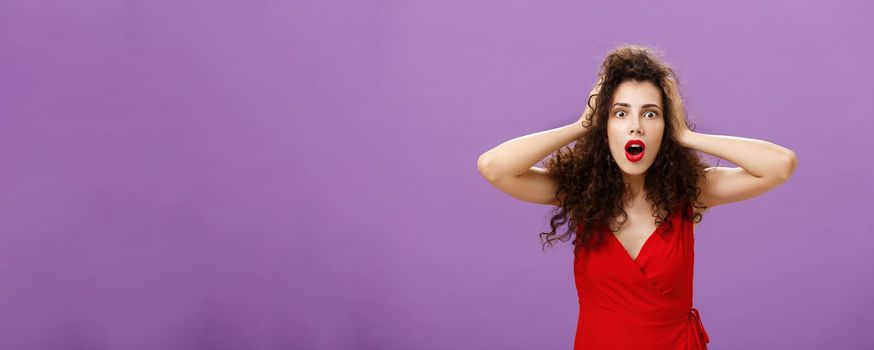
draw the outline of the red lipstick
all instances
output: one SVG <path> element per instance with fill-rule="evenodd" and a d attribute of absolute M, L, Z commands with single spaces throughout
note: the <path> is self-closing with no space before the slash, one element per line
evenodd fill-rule
<path fill-rule="evenodd" d="M 632 162 L 636 162 L 640 161 L 643 157 L 645 152 L 645 146 L 644 142 L 638 139 L 627 141 L 625 148 L 625 154 L 627 159 Z"/>

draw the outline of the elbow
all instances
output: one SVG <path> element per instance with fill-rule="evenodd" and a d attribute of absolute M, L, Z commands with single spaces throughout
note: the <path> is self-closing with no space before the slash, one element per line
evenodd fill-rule
<path fill-rule="evenodd" d="M 780 174 L 780 180 L 784 181 L 788 180 L 794 173 L 795 169 L 797 166 L 797 156 L 794 151 L 788 150 L 786 158 L 783 163 L 784 165 L 783 169 Z"/>
<path fill-rule="evenodd" d="M 492 165 L 491 166 L 492 161 L 491 157 L 484 153 L 478 158 L 477 162 L 477 166 L 479 173 L 488 181 L 493 183 L 496 179 L 496 175 Z"/>

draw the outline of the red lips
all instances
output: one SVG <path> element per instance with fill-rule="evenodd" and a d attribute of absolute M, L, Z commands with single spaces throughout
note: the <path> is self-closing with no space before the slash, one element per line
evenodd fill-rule
<path fill-rule="evenodd" d="M 625 154 L 627 159 L 632 162 L 636 162 L 640 161 L 643 157 L 645 152 L 645 146 L 644 142 L 638 139 L 634 139 L 636 140 L 631 140 L 626 143 L 625 148 Z M 640 147 L 631 147 L 634 145 Z"/>

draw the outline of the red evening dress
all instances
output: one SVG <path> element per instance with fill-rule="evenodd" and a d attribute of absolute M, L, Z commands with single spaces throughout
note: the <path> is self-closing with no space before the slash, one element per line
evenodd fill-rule
<path fill-rule="evenodd" d="M 683 219 L 679 210 L 673 210 L 668 219 L 673 222 L 673 228 L 666 236 L 667 228 L 664 223 L 656 228 L 643 245 L 636 259 L 632 258 L 612 232 L 605 227 L 606 236 L 602 249 L 590 250 L 580 249 L 574 260 L 574 275 L 579 301 L 579 317 L 574 342 L 574 350 L 646 349 L 655 350 L 706 349 L 709 339 L 697 310 L 692 305 L 694 252 L 693 222 Z M 685 209 L 691 214 L 692 206 L 684 205 Z"/>

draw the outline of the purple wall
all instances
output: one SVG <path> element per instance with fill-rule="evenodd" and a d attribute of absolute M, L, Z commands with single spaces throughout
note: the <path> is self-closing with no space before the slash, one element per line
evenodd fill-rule
<path fill-rule="evenodd" d="M 874 130 L 871 4 L 864 1 L 787 1 L 750 5 L 685 1 L 659 5 L 642 1 L 596 5 L 577 2 L 358 1 L 5 1 L 0 4 L 0 151 L 4 165 L 0 203 L 0 349 L 570 349 L 578 313 L 569 243 L 542 252 L 537 233 L 546 229 L 549 207 L 517 201 L 488 185 L 474 166 L 480 153 L 510 138 L 567 124 L 578 119 L 602 56 L 617 43 L 634 43 L 660 48 L 678 69 L 698 132 L 764 139 L 796 150 L 800 161 L 792 180 L 761 197 L 712 209 L 698 227 L 694 302 L 711 337 L 710 349 L 871 349 L 874 302 L 872 196 Z"/>

